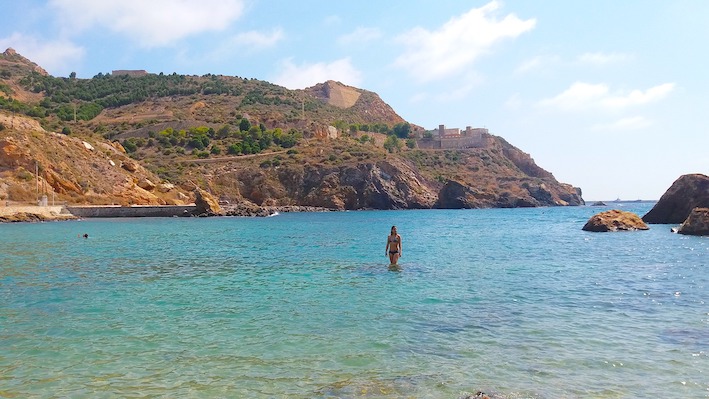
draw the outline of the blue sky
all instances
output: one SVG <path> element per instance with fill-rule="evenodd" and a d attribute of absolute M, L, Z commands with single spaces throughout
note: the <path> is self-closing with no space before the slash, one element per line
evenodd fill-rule
<path fill-rule="evenodd" d="M 709 51 L 709 2 L 701 0 L 654 1 L 650 0 L 596 1 L 538 0 L 475 1 L 443 0 L 332 1 L 322 0 L 119 0 L 0 0 L 0 52 L 10 46 L 57 77 L 76 72 L 81 79 L 118 69 L 143 69 L 153 72 L 199 75 L 210 73 L 266 80 L 295 90 L 331 79 L 377 93 L 407 121 L 431 129 L 443 123 L 448 127 L 484 127 L 531 155 L 539 165 L 553 173 L 558 180 L 582 188 L 584 199 L 658 199 L 681 174 L 709 172 Z"/>

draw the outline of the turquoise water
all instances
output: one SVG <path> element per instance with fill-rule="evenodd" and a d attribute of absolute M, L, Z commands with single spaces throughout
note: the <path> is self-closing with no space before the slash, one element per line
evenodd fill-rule
<path fill-rule="evenodd" d="M 650 231 L 625 233 L 591 233 L 580 231 L 587 219 L 604 208 L 579 207 L 524 209 L 392 211 L 284 214 L 268 218 L 199 218 L 87 220 L 71 222 L 0 225 L 0 398 L 454 398 L 481 390 L 499 398 L 709 398 L 709 239 L 672 234 L 668 225 L 652 225 Z M 390 270 L 384 252 L 388 230 L 395 223 L 404 241 L 399 270 Z M 621 208 L 643 215 L 652 205 L 638 204 Z"/>

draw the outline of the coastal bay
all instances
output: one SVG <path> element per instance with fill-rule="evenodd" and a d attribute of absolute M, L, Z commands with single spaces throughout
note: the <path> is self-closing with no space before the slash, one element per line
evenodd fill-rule
<path fill-rule="evenodd" d="M 557 208 L 286 213 L 266 218 L 145 218 L 91 219 L 53 223 L 0 225 L 0 340 L 4 349 L 0 358 L 1 396 L 18 397 L 295 397 L 457 398 L 481 390 L 494 398 L 623 397 L 652 397 L 669 392 L 683 398 L 701 398 L 709 388 L 704 370 L 709 370 L 709 329 L 706 306 L 709 297 L 709 278 L 705 272 L 709 245 L 706 238 L 671 234 L 669 225 L 652 225 L 649 231 L 598 234 L 581 231 L 582 225 L 598 210 L 589 206 Z M 383 252 L 390 225 L 396 224 L 404 242 L 400 269 L 391 271 Z M 621 208 L 643 215 L 653 204 L 622 204 Z"/>

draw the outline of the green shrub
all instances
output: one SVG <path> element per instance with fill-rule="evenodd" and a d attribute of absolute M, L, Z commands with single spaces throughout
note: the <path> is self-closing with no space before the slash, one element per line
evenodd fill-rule
<path fill-rule="evenodd" d="M 24 168 L 20 167 L 16 173 L 16 177 L 20 180 L 26 181 L 30 181 L 34 179 L 34 175 L 30 172 Z"/>
<path fill-rule="evenodd" d="M 136 151 L 138 147 L 134 141 L 130 140 L 124 140 L 122 144 L 127 153 L 132 153 Z"/>
<path fill-rule="evenodd" d="M 236 143 L 228 146 L 227 150 L 227 154 L 232 155 L 238 155 L 242 153 L 243 149 L 243 148 L 241 143 Z"/>
<path fill-rule="evenodd" d="M 398 151 L 401 149 L 401 145 L 400 141 L 397 137 L 396 135 L 389 135 L 383 145 L 384 147 L 389 153 L 393 153 L 394 151 Z"/>

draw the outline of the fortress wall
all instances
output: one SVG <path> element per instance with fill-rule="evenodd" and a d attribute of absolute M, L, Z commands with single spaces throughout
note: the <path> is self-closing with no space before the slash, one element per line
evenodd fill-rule
<path fill-rule="evenodd" d="M 68 211 L 75 216 L 86 218 L 109 218 L 132 217 L 162 217 L 185 216 L 192 216 L 196 210 L 196 206 L 192 205 L 190 206 L 132 206 L 128 207 L 118 206 L 67 206 Z"/>
<path fill-rule="evenodd" d="M 440 148 L 447 149 L 473 148 L 474 148 L 483 146 L 483 142 L 482 137 L 478 136 L 476 137 L 472 137 L 450 138 L 446 139 L 446 138 L 440 140 Z"/>
<path fill-rule="evenodd" d="M 417 147 L 420 149 L 440 149 L 440 142 L 441 141 L 437 140 L 420 139 L 415 141 L 417 141 Z"/>
<path fill-rule="evenodd" d="M 111 75 L 115 76 L 126 75 L 136 77 L 143 76 L 147 76 L 148 72 L 144 70 L 113 70 Z"/>

